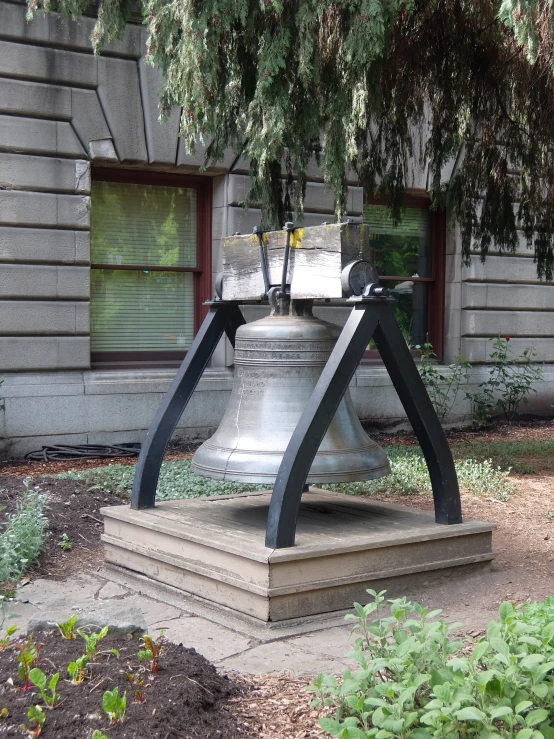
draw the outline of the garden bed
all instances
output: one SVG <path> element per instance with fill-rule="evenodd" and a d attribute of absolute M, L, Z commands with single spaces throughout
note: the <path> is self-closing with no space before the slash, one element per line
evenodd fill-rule
<path fill-rule="evenodd" d="M 83 654 L 85 644 L 82 638 L 66 640 L 56 631 L 34 635 L 40 645 L 38 667 L 49 677 L 58 672 L 60 677 L 56 690 L 59 694 L 59 703 L 50 711 L 34 686 L 24 692 L 22 679 L 18 675 L 18 649 L 11 647 L 0 653 L 0 712 L 7 708 L 7 717 L 0 718 L 0 736 L 21 737 L 24 733 L 20 726 L 32 727 L 26 713 L 31 706 L 41 706 L 44 723 L 41 735 L 48 739 L 90 739 L 96 729 L 111 739 L 178 739 L 211 739 L 215 737 L 229 739 L 247 736 L 238 724 L 228 701 L 241 692 L 241 687 L 224 676 L 218 674 L 213 666 L 194 650 L 178 645 L 168 645 L 167 652 L 161 657 L 158 673 L 153 676 L 144 662 L 139 662 L 137 654 L 141 647 L 139 640 L 121 636 L 107 636 L 99 642 L 97 656 L 87 664 L 87 678 L 80 685 L 71 684 L 66 667 Z M 102 705 L 104 692 L 116 688 L 120 697 L 126 692 L 126 710 L 122 721 L 112 724 Z M 131 687 L 126 672 L 143 678 L 142 696 L 134 696 L 135 688 Z M 112 654 L 111 649 L 117 649 L 119 656 Z"/>

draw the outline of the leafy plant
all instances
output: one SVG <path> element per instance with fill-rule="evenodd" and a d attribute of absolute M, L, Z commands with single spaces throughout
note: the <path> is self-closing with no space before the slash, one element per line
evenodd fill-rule
<path fill-rule="evenodd" d="M 104 692 L 102 703 L 103 710 L 107 713 L 112 725 L 123 721 L 126 709 L 126 692 L 120 697 L 117 686 L 113 690 Z"/>
<path fill-rule="evenodd" d="M 94 730 L 93 735 L 92 733 L 91 739 L 108 739 L 108 737 L 101 731 L 97 729 L 98 730 Z"/>
<path fill-rule="evenodd" d="M 60 548 L 64 551 L 71 551 L 72 547 L 72 544 L 69 537 L 67 533 L 63 533 L 60 537 L 60 539 L 57 545 Z"/>
<path fill-rule="evenodd" d="M 38 688 L 40 695 L 42 699 L 49 709 L 53 709 L 59 701 L 59 695 L 56 691 L 56 687 L 59 680 L 59 673 L 53 674 L 48 682 L 46 676 L 40 669 L 35 667 L 29 673 L 29 681 Z"/>
<path fill-rule="evenodd" d="M 69 663 L 67 670 L 72 684 L 77 685 L 81 684 L 84 680 L 86 676 L 86 669 L 89 659 L 88 655 L 84 654 L 75 661 Z"/>
<path fill-rule="evenodd" d="M 27 712 L 27 716 L 32 726 L 30 730 L 24 726 L 21 727 L 24 732 L 29 734 L 34 737 L 40 736 L 45 722 L 45 717 L 40 706 L 31 706 Z"/>
<path fill-rule="evenodd" d="M 332 736 L 344 739 L 440 739 L 474 738 L 480 739 L 552 739 L 554 735 L 554 599 L 516 609 L 509 602 L 501 605 L 498 622 L 489 623 L 486 636 L 473 643 L 471 649 L 462 651 L 464 643 L 448 635 L 461 624 L 447 625 L 437 618 L 441 610 L 430 612 L 418 604 L 401 599 L 388 600 L 389 614 L 377 619 L 377 612 L 384 604 L 384 593 L 367 590 L 373 599 L 366 605 L 354 604 L 355 612 L 346 617 L 352 622 L 356 648 L 349 655 L 361 668 L 353 672 L 347 669 L 341 682 L 331 676 L 320 675 L 308 689 L 316 694 L 314 705 L 336 706 L 335 718 L 320 718 L 320 726 Z"/>
<path fill-rule="evenodd" d="M 457 356 L 454 362 L 446 367 L 435 364 L 436 356 L 431 343 L 427 341 L 422 345 L 417 345 L 413 347 L 422 353 L 418 367 L 419 372 L 439 419 L 443 421 L 451 410 L 457 398 L 461 386 L 467 379 L 467 371 L 471 366 L 470 362 L 465 361 L 462 355 Z"/>
<path fill-rule="evenodd" d="M 88 636 L 83 630 L 78 629 L 77 632 L 85 641 L 85 650 L 89 659 L 94 659 L 96 656 L 96 651 L 99 641 L 107 635 L 108 631 L 108 626 L 102 628 L 100 632 L 94 632 Z"/>
<path fill-rule="evenodd" d="M 42 495 L 39 487 L 31 488 L 31 479 L 24 479 L 25 490 L 17 502 L 15 513 L 5 516 L 5 529 L 0 535 L 0 583 L 13 583 L 20 579 L 28 567 L 36 562 L 44 543 L 45 533 L 49 523 L 43 511 L 46 507 L 46 496 Z"/>
<path fill-rule="evenodd" d="M 511 423 L 521 404 L 527 404 L 529 394 L 537 392 L 533 385 L 543 381 L 543 373 L 541 368 L 535 364 L 534 358 L 538 355 L 532 348 L 526 348 L 518 358 L 514 357 L 509 350 L 509 337 L 504 338 L 496 337 L 493 341 L 493 350 L 490 355 L 493 362 L 488 379 L 479 385 L 475 391 L 466 391 L 466 396 L 470 402 L 472 411 L 472 422 L 475 427 L 480 427 L 486 422 L 493 411 L 498 409 L 505 417 L 507 421 Z"/>
<path fill-rule="evenodd" d="M 6 630 L 6 636 L 1 638 L 0 639 L 0 651 L 4 651 L 9 646 L 10 638 L 17 630 L 17 626 L 12 624 Z"/>
<path fill-rule="evenodd" d="M 139 673 L 125 673 L 126 677 L 134 696 L 135 700 L 139 703 L 144 703 L 144 675 Z"/>
<path fill-rule="evenodd" d="M 167 648 L 168 640 L 165 638 L 163 630 L 156 639 L 144 634 L 141 640 L 145 649 L 139 651 L 137 656 L 139 660 L 145 660 L 150 661 L 150 670 L 152 674 L 157 674 L 159 662 L 161 656 L 163 655 Z"/>
<path fill-rule="evenodd" d="M 72 614 L 69 619 L 65 622 L 57 623 L 53 622 L 49 622 L 49 625 L 53 625 L 57 627 L 61 635 L 64 639 L 69 640 L 76 639 L 76 629 L 75 629 L 78 618 L 77 614 Z"/>
<path fill-rule="evenodd" d="M 41 646 L 41 643 L 36 643 L 30 634 L 24 643 L 18 643 L 14 644 L 14 648 L 19 652 L 18 657 L 18 674 L 24 683 L 23 690 L 26 691 L 30 688 L 30 670 L 37 665 Z"/>

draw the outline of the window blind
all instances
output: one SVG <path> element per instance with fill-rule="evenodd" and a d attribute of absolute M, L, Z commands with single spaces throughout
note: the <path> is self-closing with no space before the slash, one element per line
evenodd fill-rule
<path fill-rule="evenodd" d="M 185 351 L 191 344 L 194 334 L 193 275 L 189 273 L 173 272 L 151 272 L 136 270 L 92 270 L 91 289 L 91 348 L 92 352 L 175 351 Z"/>
<path fill-rule="evenodd" d="M 196 190 L 164 186 L 129 184 L 111 182 L 93 181 L 91 193 L 91 256 L 93 264 L 128 265 L 178 267 L 196 267 Z"/>
<path fill-rule="evenodd" d="M 163 186 L 94 181 L 91 194 L 91 349 L 93 353 L 127 352 L 185 352 L 191 344 L 194 334 L 194 274 L 172 270 L 186 267 L 195 267 L 197 262 L 196 189 Z M 110 265 L 132 269 L 110 269 Z M 152 271 L 151 267 L 166 268 Z"/>

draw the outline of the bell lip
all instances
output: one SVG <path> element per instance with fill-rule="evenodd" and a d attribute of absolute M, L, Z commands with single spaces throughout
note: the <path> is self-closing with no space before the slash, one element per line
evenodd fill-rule
<path fill-rule="evenodd" d="M 383 478 L 392 472 L 388 462 L 384 465 L 365 470 L 354 470 L 350 473 L 340 470 L 335 473 L 309 474 L 306 480 L 306 484 L 329 484 L 347 482 L 362 482 Z M 231 482 L 268 485 L 272 488 L 276 480 L 276 474 L 242 473 L 230 470 L 219 470 L 200 466 L 191 461 L 191 470 L 200 476 Z"/>

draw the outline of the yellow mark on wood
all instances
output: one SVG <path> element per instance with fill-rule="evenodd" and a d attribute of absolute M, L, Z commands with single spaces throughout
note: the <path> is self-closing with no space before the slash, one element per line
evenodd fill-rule
<path fill-rule="evenodd" d="M 290 246 L 292 248 L 302 248 L 302 241 L 304 234 L 304 228 L 299 228 L 301 229 L 296 229 L 291 233 Z"/>

